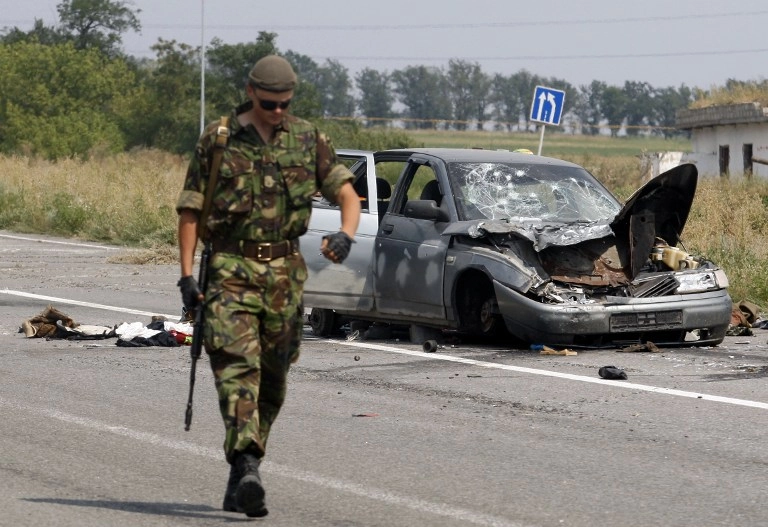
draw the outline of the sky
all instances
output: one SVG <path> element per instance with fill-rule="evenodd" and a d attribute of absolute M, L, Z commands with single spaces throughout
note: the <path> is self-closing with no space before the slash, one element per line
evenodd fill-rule
<path fill-rule="evenodd" d="M 231 44 L 254 41 L 261 30 L 276 33 L 278 50 L 305 54 L 320 64 L 331 58 L 346 66 L 352 75 L 366 67 L 386 73 L 409 66 L 423 65 L 447 68 L 450 59 L 478 62 L 485 73 L 509 75 L 524 69 L 542 77 L 563 79 L 577 87 L 597 80 L 619 87 L 626 81 L 646 82 L 655 88 L 688 86 L 706 89 L 724 85 L 728 79 L 761 81 L 768 78 L 768 4 L 763 0 L 542 0 L 523 2 L 516 0 L 304 0 L 260 2 L 253 0 L 128 0 L 123 3 L 140 10 L 141 34 L 128 33 L 123 36 L 123 48 L 128 54 L 141 57 L 154 57 L 149 47 L 160 38 L 199 46 L 216 38 Z M 51 26 L 59 21 L 56 8 L 61 0 L 1 0 L 0 27 L 31 29 L 36 18 Z"/>

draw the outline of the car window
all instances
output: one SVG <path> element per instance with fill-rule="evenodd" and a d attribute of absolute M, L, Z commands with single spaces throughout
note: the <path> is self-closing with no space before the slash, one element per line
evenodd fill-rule
<path fill-rule="evenodd" d="M 424 165 L 419 165 L 407 190 L 407 200 L 415 200 L 422 199 L 422 194 L 427 184 L 431 181 L 436 180 L 436 177 L 434 171 L 431 167 Z"/>
<path fill-rule="evenodd" d="M 456 199 L 457 207 L 463 219 L 501 219 L 528 222 L 548 221 L 553 222 L 566 222 L 612 220 L 621 208 L 619 202 L 587 172 L 579 167 L 557 166 L 538 164 L 476 163 L 457 163 L 449 164 L 449 175 Z"/>
<path fill-rule="evenodd" d="M 402 161 L 384 161 L 376 163 L 375 168 L 377 187 L 377 198 L 379 201 L 378 207 L 381 214 L 388 205 L 388 202 L 392 194 L 392 189 L 406 163 Z M 356 176 L 353 182 L 353 187 L 360 198 L 361 210 L 369 210 L 369 201 L 368 184 L 364 160 L 359 160 L 348 167 L 352 169 Z"/>
<path fill-rule="evenodd" d="M 390 185 L 392 187 L 394 186 L 407 163 L 403 161 L 381 161 L 376 163 L 376 177 L 385 179 Z"/>

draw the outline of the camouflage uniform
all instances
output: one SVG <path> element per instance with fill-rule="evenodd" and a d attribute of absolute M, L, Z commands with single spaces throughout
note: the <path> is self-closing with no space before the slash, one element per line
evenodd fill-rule
<path fill-rule="evenodd" d="M 238 452 L 248 452 L 263 458 L 270 429 L 285 399 L 288 368 L 298 359 L 303 322 L 302 294 L 307 272 L 304 260 L 299 252 L 261 262 L 228 250 L 215 252 L 210 260 L 205 303 L 205 345 L 214 375 L 225 429 L 224 451 L 231 464 Z M 235 116 L 251 109 L 249 102 L 237 108 L 230 120 L 230 136 L 224 152 L 207 224 L 211 240 L 237 244 L 241 241 L 274 242 L 297 239 L 307 230 L 313 195 L 319 190 L 327 200 L 334 202 L 341 186 L 354 177 L 337 159 L 330 141 L 310 123 L 289 115 L 285 116 L 271 144 L 265 144 L 254 128 L 241 126 Z M 208 179 L 212 148 L 219 122 L 208 126 L 198 142 L 176 209 L 202 210 Z"/>

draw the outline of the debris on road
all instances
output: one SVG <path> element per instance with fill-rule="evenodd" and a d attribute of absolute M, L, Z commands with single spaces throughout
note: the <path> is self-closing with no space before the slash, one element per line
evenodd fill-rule
<path fill-rule="evenodd" d="M 182 322 L 176 323 L 168 321 L 164 316 L 153 316 L 151 324 L 145 325 L 140 322 L 128 323 L 124 322 L 110 326 L 91 325 L 78 323 L 71 317 L 50 305 L 39 314 L 22 322 L 18 333 L 23 333 L 28 338 L 36 338 L 72 340 L 99 340 L 113 338 L 117 338 L 116 345 L 124 347 L 140 347 L 151 346 L 174 347 L 190 343 L 192 332 L 192 326 L 190 322 Z"/>
<path fill-rule="evenodd" d="M 619 352 L 643 352 L 660 353 L 662 350 L 652 342 L 649 341 L 645 343 L 636 344 L 625 347 L 617 350 Z"/>
<path fill-rule="evenodd" d="M 598 371 L 599 376 L 604 379 L 613 380 L 626 380 L 628 377 L 624 370 L 618 368 L 614 366 L 602 366 Z"/>
<path fill-rule="evenodd" d="M 577 356 L 578 352 L 567 349 L 558 350 L 545 345 L 531 345 L 531 350 L 539 350 L 541 355 L 548 355 L 571 356 Z"/>
<path fill-rule="evenodd" d="M 423 342 L 423 351 L 428 353 L 432 353 L 436 351 L 438 346 L 436 340 L 431 340 L 431 339 Z"/>

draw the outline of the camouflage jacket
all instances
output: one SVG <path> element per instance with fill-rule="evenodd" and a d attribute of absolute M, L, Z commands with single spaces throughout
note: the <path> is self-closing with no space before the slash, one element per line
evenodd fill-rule
<path fill-rule="evenodd" d="M 296 238 L 306 233 L 312 208 L 312 197 L 319 190 L 327 200 L 335 203 L 342 184 L 354 177 L 344 165 L 338 163 L 334 149 L 329 139 L 310 123 L 290 115 L 285 116 L 271 143 L 265 144 L 253 126 L 241 126 L 235 116 L 250 109 L 249 101 L 236 109 L 230 120 L 230 136 L 222 160 L 207 225 L 212 238 L 221 238 L 270 242 Z M 202 211 L 219 120 L 208 125 L 196 145 L 176 207 L 177 211 L 184 209 Z"/>

